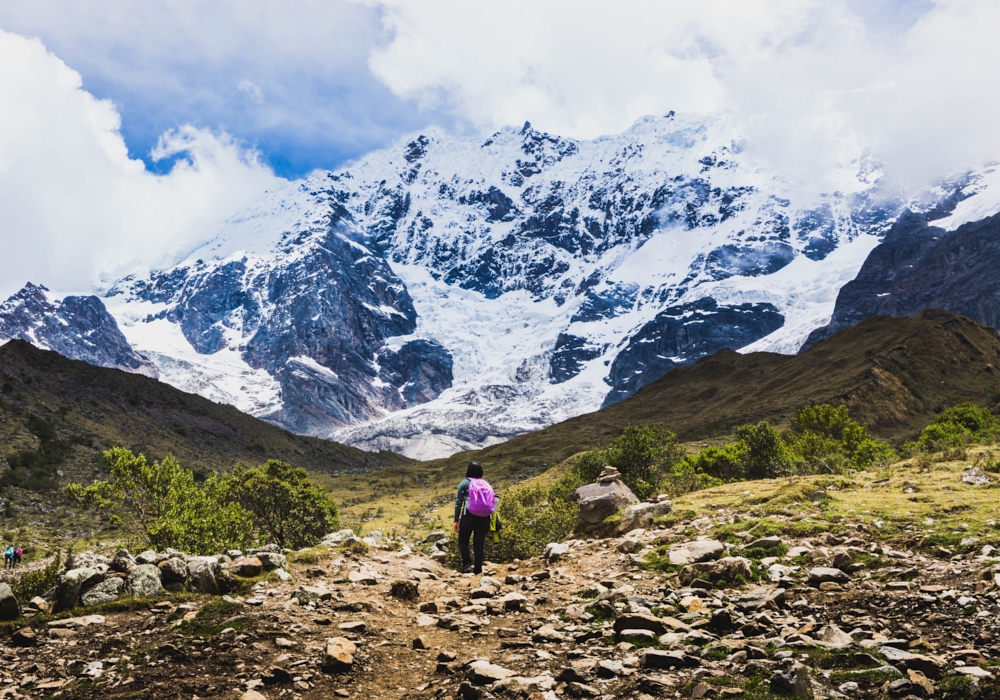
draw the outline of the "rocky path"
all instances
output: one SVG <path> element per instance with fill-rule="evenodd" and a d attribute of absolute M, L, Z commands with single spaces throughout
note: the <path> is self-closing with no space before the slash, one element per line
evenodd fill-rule
<path fill-rule="evenodd" d="M 125 698 L 417 698 L 708 697 L 998 697 L 991 666 L 1000 659 L 997 580 L 1000 570 L 989 551 L 945 558 L 894 548 L 870 540 L 864 532 L 793 539 L 744 537 L 746 546 L 724 544 L 712 538 L 713 527 L 732 521 L 723 514 L 666 529 L 638 531 L 611 540 L 572 540 L 550 549 L 549 557 L 489 568 L 485 576 L 457 575 L 410 549 L 312 553 L 310 563 L 291 564 L 292 581 L 262 580 L 244 595 L 225 598 L 176 593 L 152 600 L 119 601 L 115 607 L 58 619 L 39 615 L 3 631 L 0 697 Z M 399 581 L 417 584 L 417 600 L 399 599 L 413 589 Z"/>

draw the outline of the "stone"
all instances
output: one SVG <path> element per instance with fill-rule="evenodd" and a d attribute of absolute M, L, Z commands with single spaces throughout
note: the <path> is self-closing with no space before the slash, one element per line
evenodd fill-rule
<path fill-rule="evenodd" d="M 744 612 L 754 611 L 773 604 L 778 607 L 782 607 L 785 602 L 785 589 L 779 588 L 758 587 L 742 595 L 733 602 L 737 608 Z"/>
<path fill-rule="evenodd" d="M 558 631 L 551 625 L 543 625 L 532 634 L 532 641 L 536 643 L 560 643 L 567 639 L 566 635 Z"/>
<path fill-rule="evenodd" d="M 993 678 L 994 674 L 984 668 L 977 666 L 958 666 L 950 670 L 950 674 L 969 676 L 969 677 L 986 679 Z"/>
<path fill-rule="evenodd" d="M 917 654 L 890 646 L 882 645 L 879 650 L 883 657 L 893 665 L 919 671 L 931 679 L 937 679 L 941 677 L 948 664 L 939 657 L 931 655 Z"/>
<path fill-rule="evenodd" d="M 275 552 L 261 551 L 256 554 L 256 558 L 260 560 L 265 571 L 271 571 L 277 569 L 287 569 L 288 565 L 287 558 L 285 555 Z"/>
<path fill-rule="evenodd" d="M 796 663 L 787 672 L 775 672 L 770 679 L 770 690 L 776 694 L 800 698 L 814 698 L 811 679 L 808 670 L 804 665 Z"/>
<path fill-rule="evenodd" d="M 85 606 L 92 606 L 115 601 L 120 597 L 124 590 L 125 586 L 125 582 L 121 577 L 113 576 L 94 586 L 86 590 L 81 596 L 81 603 Z"/>
<path fill-rule="evenodd" d="M 85 567 L 69 570 L 62 574 L 57 585 L 54 612 L 60 612 L 79 605 L 81 595 L 84 589 L 97 584 L 104 579 L 104 575 L 94 569 Z"/>
<path fill-rule="evenodd" d="M 639 503 L 638 499 L 630 489 L 618 479 L 602 483 L 588 484 L 577 489 L 575 493 L 579 501 L 580 516 L 588 523 L 596 525 L 608 517 L 629 506 Z"/>
<path fill-rule="evenodd" d="M 0 620 L 4 621 L 15 620 L 20 617 L 21 613 L 20 606 L 10 586 L 6 583 L 0 583 Z"/>
<path fill-rule="evenodd" d="M 655 517 L 668 514 L 671 510 L 673 504 L 669 499 L 656 502 L 647 502 L 629 506 L 621 513 L 621 520 L 616 529 L 617 533 L 623 534 L 635 529 L 644 529 L 650 527 Z"/>
<path fill-rule="evenodd" d="M 744 549 L 759 549 L 768 550 L 776 548 L 782 545 L 783 543 L 780 537 L 774 536 L 768 536 L 753 541 L 745 545 Z"/>
<path fill-rule="evenodd" d="M 668 670 L 672 668 L 687 668 L 700 666 L 700 661 L 695 657 L 689 656 L 679 651 L 666 651 L 655 649 L 645 649 L 641 652 L 640 659 L 640 666 L 647 669 Z"/>
<path fill-rule="evenodd" d="M 834 649 L 840 649 L 850 647 L 853 643 L 853 639 L 845 632 L 835 625 L 827 625 L 820 630 L 814 637 L 819 644 L 827 648 Z"/>
<path fill-rule="evenodd" d="M 721 580 L 729 583 L 733 583 L 740 579 L 747 581 L 753 577 L 750 560 L 742 557 L 724 557 L 716 561 L 689 564 L 682 569 L 678 577 L 681 585 L 688 586 L 698 579 L 707 578 L 713 581 Z"/>
<path fill-rule="evenodd" d="M 647 630 L 656 635 L 661 635 L 665 633 L 670 629 L 663 619 L 647 614 L 626 614 L 618 617 L 615 621 L 613 627 L 614 631 L 619 634 L 624 630 Z"/>
<path fill-rule="evenodd" d="M 245 578 L 250 578 L 255 577 L 261 574 L 263 570 L 263 563 L 258 557 L 254 556 L 242 557 L 235 560 L 230 568 L 230 572 L 235 576 Z"/>
<path fill-rule="evenodd" d="M 46 626 L 51 629 L 64 629 L 83 628 L 95 625 L 104 625 L 107 619 L 102 615 L 86 615 L 85 616 L 49 621 Z"/>
<path fill-rule="evenodd" d="M 111 562 L 110 566 L 111 570 L 121 573 L 128 574 L 136 564 L 135 559 L 128 550 L 122 549 L 116 553 Z"/>
<path fill-rule="evenodd" d="M 990 477 L 986 474 L 976 468 L 968 468 L 963 473 L 961 478 L 964 483 L 974 486 L 987 486 L 990 482 Z"/>
<path fill-rule="evenodd" d="M 599 661 L 595 670 L 598 678 L 605 679 L 609 679 L 614 678 L 625 673 L 625 669 L 623 665 L 615 661 L 603 659 Z"/>
<path fill-rule="evenodd" d="M 850 582 L 850 576 L 840 569 L 827 567 L 817 567 L 809 570 L 809 585 L 816 587 L 823 583 L 830 583 L 845 584 Z"/>
<path fill-rule="evenodd" d="M 161 581 L 165 586 L 173 584 L 184 584 L 188 575 L 188 568 L 185 560 L 178 557 L 173 557 L 160 562 L 158 565 Z"/>
<path fill-rule="evenodd" d="M 430 648 L 430 641 L 426 635 L 421 635 L 414 638 L 411 645 L 413 649 L 418 650 L 426 650 Z"/>
<path fill-rule="evenodd" d="M 487 661 L 481 660 L 477 660 L 468 665 L 468 670 L 467 677 L 470 683 L 475 686 L 481 686 L 490 685 L 496 682 L 501 681 L 516 674 L 512 671 L 497 665 L 491 664 Z"/>
<path fill-rule="evenodd" d="M 646 629 L 623 629 L 618 635 L 619 640 L 634 643 L 649 641 L 651 642 L 656 639 L 658 635 L 651 631 Z"/>
<path fill-rule="evenodd" d="M 310 603 L 316 603 L 331 600 L 333 596 L 332 592 L 324 586 L 316 586 L 302 585 L 296 590 L 294 594 L 300 605 L 304 606 Z"/>
<path fill-rule="evenodd" d="M 335 637 L 327 640 L 327 643 L 322 664 L 323 671 L 329 673 L 340 673 L 351 669 L 354 662 L 354 655 L 357 651 L 357 647 L 355 643 L 343 637 Z"/>
<path fill-rule="evenodd" d="M 217 595 L 221 593 L 219 578 L 221 573 L 221 567 L 215 558 L 209 557 L 196 557 L 188 560 L 189 574 L 189 585 L 192 591 L 208 594 Z"/>
<path fill-rule="evenodd" d="M 511 592 L 499 599 L 499 602 L 503 604 L 504 611 L 518 611 L 523 609 L 527 602 L 526 596 L 516 592 Z"/>
<path fill-rule="evenodd" d="M 162 558 L 153 550 L 145 550 L 135 557 L 135 564 L 148 564 L 157 565 Z"/>
<path fill-rule="evenodd" d="M 246 691 L 240 696 L 240 700 L 267 700 L 266 696 L 255 690 L 251 689 Z"/>
<path fill-rule="evenodd" d="M 544 552 L 544 558 L 550 562 L 555 562 L 565 557 L 569 552 L 569 546 L 565 544 L 552 542 L 547 545 Z"/>
<path fill-rule="evenodd" d="M 127 577 L 127 588 L 132 595 L 138 597 L 156 597 L 162 592 L 163 588 L 161 582 L 159 569 L 154 564 L 138 564 Z"/>
<path fill-rule="evenodd" d="M 348 576 L 348 580 L 353 583 L 358 583 L 371 586 L 378 584 L 378 576 L 373 572 L 369 570 L 358 570 L 349 572 Z"/>
<path fill-rule="evenodd" d="M 794 568 L 775 563 L 770 566 L 767 570 L 767 573 L 769 580 L 776 583 L 787 577 L 794 572 Z"/>
<path fill-rule="evenodd" d="M 35 645 L 37 641 L 37 636 L 34 630 L 30 627 L 25 627 L 15 632 L 11 639 L 11 644 L 16 647 L 29 647 Z"/>
<path fill-rule="evenodd" d="M 367 624 L 363 621 L 355 621 L 338 624 L 338 629 L 346 633 L 355 634 L 365 634 L 367 630 Z"/>
<path fill-rule="evenodd" d="M 321 540 L 320 544 L 329 547 L 335 547 L 343 543 L 349 539 L 355 537 L 355 533 L 349 529 L 341 529 L 343 530 L 328 534 Z"/>
<path fill-rule="evenodd" d="M 852 563 L 852 557 L 846 552 L 839 552 L 834 556 L 832 564 L 834 568 L 844 570 L 848 568 Z"/>
<path fill-rule="evenodd" d="M 51 607 L 49 602 L 39 596 L 34 596 L 29 602 L 27 607 L 31 610 L 42 613 L 48 613 Z"/>
<path fill-rule="evenodd" d="M 669 549 L 669 564 L 675 566 L 682 566 L 716 559 L 725 552 L 725 547 L 721 542 L 714 540 L 698 540 L 675 545 Z"/>

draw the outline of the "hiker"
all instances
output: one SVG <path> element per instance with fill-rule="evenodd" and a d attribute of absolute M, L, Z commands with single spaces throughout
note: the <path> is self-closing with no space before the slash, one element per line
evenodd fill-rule
<path fill-rule="evenodd" d="M 462 560 L 463 573 L 481 574 L 482 570 L 486 538 L 491 526 L 491 517 L 496 509 L 495 494 L 490 484 L 483 479 L 483 467 L 477 462 L 471 462 L 467 469 L 466 477 L 459 485 L 455 501 L 454 529 L 458 534 L 458 545 Z M 474 562 L 469 550 L 469 541 L 471 535 L 473 542 Z"/>
<path fill-rule="evenodd" d="M 13 568 L 13 562 L 15 554 L 15 550 L 14 545 L 10 545 L 4 552 L 4 569 Z"/>
<path fill-rule="evenodd" d="M 13 568 L 21 563 L 23 555 L 23 550 L 21 546 L 18 546 L 14 553 L 14 560 L 12 565 L 12 569 Z"/>

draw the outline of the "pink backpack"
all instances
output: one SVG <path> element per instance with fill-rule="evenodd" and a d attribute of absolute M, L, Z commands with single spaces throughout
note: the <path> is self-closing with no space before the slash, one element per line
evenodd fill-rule
<path fill-rule="evenodd" d="M 495 495 L 493 490 L 489 483 L 482 479 L 473 478 L 469 480 L 469 491 L 468 512 L 475 516 L 486 517 L 492 515 L 495 509 Z"/>

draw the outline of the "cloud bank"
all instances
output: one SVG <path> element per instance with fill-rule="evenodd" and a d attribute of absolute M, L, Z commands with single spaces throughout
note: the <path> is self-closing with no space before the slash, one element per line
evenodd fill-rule
<path fill-rule="evenodd" d="M 0 31 L 0 66 L 9 67 L 0 71 L 0 239 L 4 259 L 0 271 L 0 296 L 5 297 L 29 280 L 67 291 L 88 291 L 101 272 L 138 260 L 155 263 L 195 242 L 214 224 L 279 181 L 254 151 L 245 150 L 230 136 L 186 125 L 163 134 L 152 154 L 155 159 L 176 159 L 166 175 L 150 173 L 142 161 L 131 159 L 119 130 L 122 121 L 114 105 L 83 91 L 81 76 L 48 51 L 39 40 Z"/>
<path fill-rule="evenodd" d="M 750 122 L 749 148 L 805 179 L 822 180 L 835 164 L 857 158 L 863 148 L 872 146 L 901 182 L 914 187 L 956 168 L 981 165 L 1000 156 L 1000 95 L 993 88 L 1000 77 L 1000 45 L 993 40 L 1000 25 L 1000 4 L 962 0 L 771 0 L 749 3 L 715 0 L 687 3 L 646 0 L 551 2 L 532 0 L 508 0 L 489 9 L 461 0 L 413 3 L 402 0 L 366 0 L 381 9 L 391 41 L 371 53 L 370 67 L 395 93 L 429 108 L 445 109 L 482 130 L 529 120 L 548 131 L 585 138 L 622 131 L 643 114 L 728 109 Z"/>

